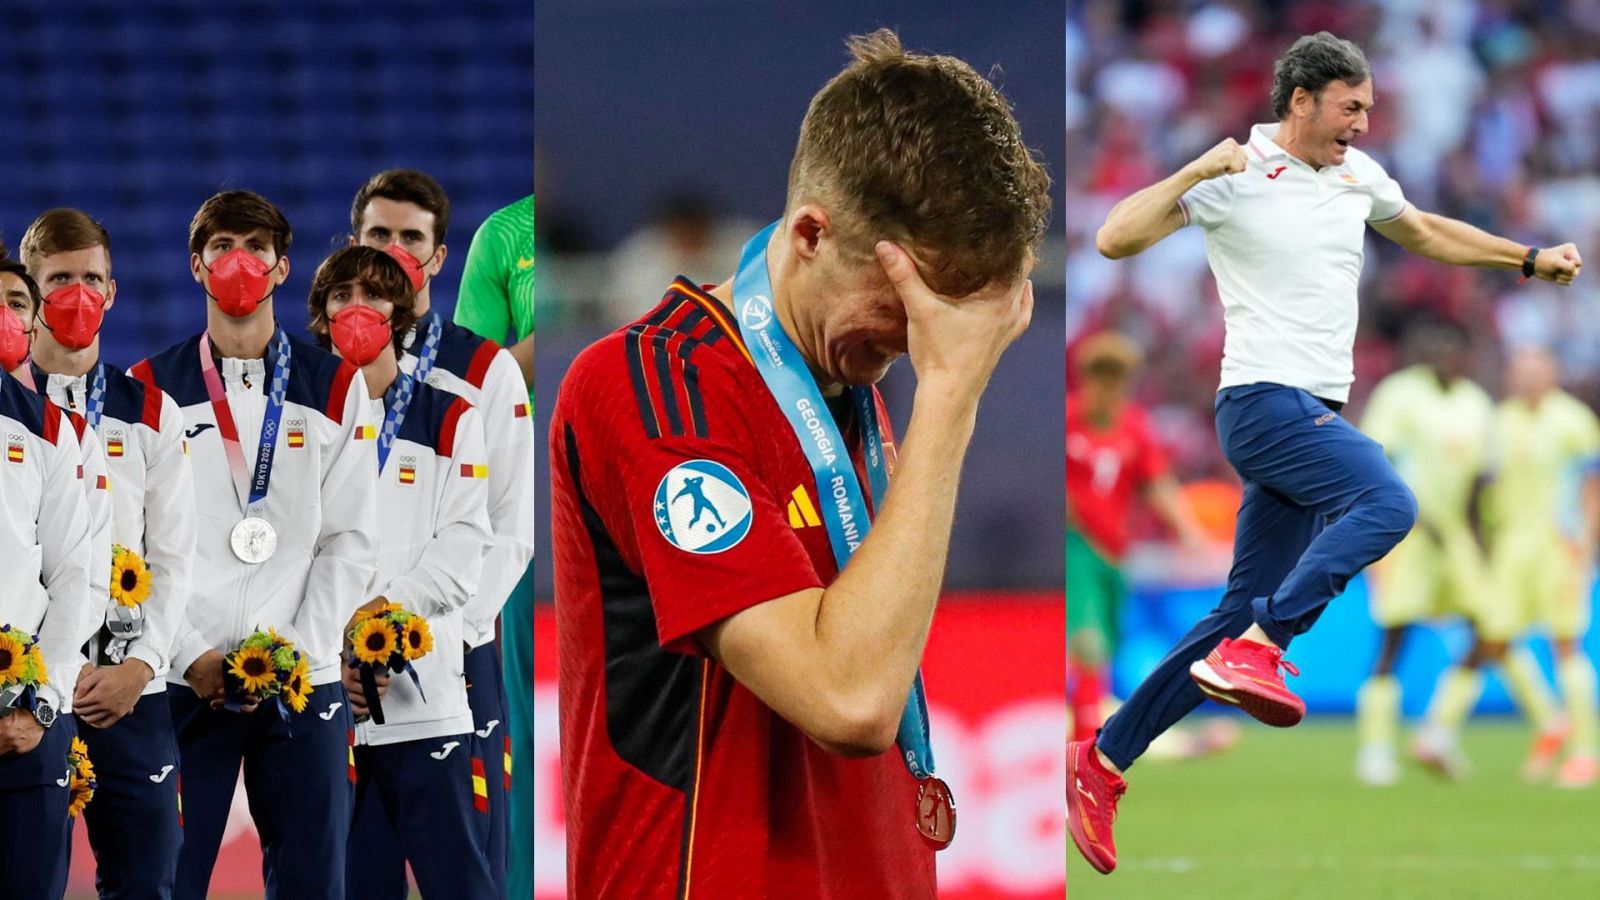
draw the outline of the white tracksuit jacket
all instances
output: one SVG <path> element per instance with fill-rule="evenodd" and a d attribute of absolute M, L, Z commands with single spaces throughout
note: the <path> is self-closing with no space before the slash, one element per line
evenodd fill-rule
<path fill-rule="evenodd" d="M 357 725 L 357 743 L 378 745 L 464 734 L 474 728 L 463 672 L 463 608 L 477 590 L 483 559 L 492 541 L 488 511 L 488 473 L 485 443 L 477 411 L 463 398 L 420 384 L 379 477 L 379 575 L 373 593 L 427 618 L 434 636 L 434 651 L 413 663 L 424 694 L 420 696 L 409 675 L 392 675 L 383 702 L 385 725 L 366 722 Z M 371 415 L 381 424 L 384 411 L 379 407 Z"/>
<path fill-rule="evenodd" d="M 197 536 L 192 591 L 172 655 L 168 682 L 181 685 L 183 672 L 208 649 L 228 650 L 258 628 L 274 627 L 309 657 L 313 686 L 338 681 L 344 626 L 357 607 L 368 599 L 376 565 L 376 429 L 360 371 L 312 344 L 290 336 L 291 369 L 264 515 L 277 532 L 277 552 L 259 566 L 240 561 L 231 550 L 230 532 L 245 516 L 201 374 L 198 335 L 130 368 L 131 375 L 170 394 L 182 411 L 194 482 Z M 220 359 L 217 366 L 248 468 L 254 468 L 266 412 L 269 372 L 265 359 Z"/>
<path fill-rule="evenodd" d="M 488 449 L 488 504 L 494 541 L 484 561 L 480 585 L 465 609 L 464 621 L 466 642 L 475 648 L 493 640 L 495 619 L 532 560 L 534 537 L 534 433 L 526 383 L 514 358 L 503 347 L 441 318 L 441 342 L 435 366 L 426 380 L 427 384 L 467 399 L 479 412 Z M 401 361 L 402 371 L 414 373 L 423 333 L 420 326 L 408 342 L 408 349 Z"/>
<path fill-rule="evenodd" d="M 143 634 L 129 645 L 127 657 L 145 662 L 155 674 L 143 695 L 164 691 L 173 642 L 182 625 L 191 587 L 191 565 L 196 539 L 193 479 L 184 446 L 183 416 L 173 398 L 105 363 L 106 394 L 97 435 L 110 481 L 110 541 L 137 552 L 153 574 L 150 594 L 144 605 Z M 90 377 L 33 372 L 36 385 L 42 380 L 48 397 L 59 406 L 76 413 L 85 412 Z M 105 598 L 102 621 L 111 616 L 114 601 Z"/>
<path fill-rule="evenodd" d="M 83 663 L 82 646 L 97 629 L 97 613 L 108 590 L 110 573 L 109 502 L 98 502 L 93 513 L 81 484 L 85 478 L 101 480 L 105 475 L 84 464 L 100 452 L 94 434 L 81 418 L 71 417 L 24 386 L 9 374 L 0 370 L 0 622 L 38 636 L 50 683 L 43 691 L 61 713 L 70 712 L 70 704 Z"/>

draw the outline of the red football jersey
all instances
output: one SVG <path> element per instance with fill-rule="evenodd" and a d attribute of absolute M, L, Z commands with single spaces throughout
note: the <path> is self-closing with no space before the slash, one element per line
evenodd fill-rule
<path fill-rule="evenodd" d="M 932 898 L 935 894 L 935 860 L 915 829 L 915 781 L 894 750 L 862 760 L 827 753 L 769 708 L 702 651 L 694 632 L 762 602 L 832 582 L 837 573 L 813 474 L 792 429 L 749 358 L 725 307 L 681 278 L 652 312 L 589 347 L 574 361 L 559 390 L 551 428 L 552 516 L 558 633 L 561 754 L 567 825 L 569 894 L 580 898 Z M 846 404 L 838 404 L 845 435 L 859 466 L 861 438 Z"/>
<path fill-rule="evenodd" d="M 1130 513 L 1140 491 L 1152 480 L 1168 470 L 1167 459 L 1142 408 L 1131 402 L 1125 404 L 1116 421 L 1103 430 L 1087 419 L 1076 396 L 1068 397 L 1066 441 L 1066 487 L 1071 516 L 1090 540 L 1103 551 L 1119 559 L 1128 549 Z"/>

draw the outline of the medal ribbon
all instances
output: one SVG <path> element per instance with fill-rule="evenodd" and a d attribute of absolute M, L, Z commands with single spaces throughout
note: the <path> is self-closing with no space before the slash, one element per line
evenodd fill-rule
<path fill-rule="evenodd" d="M 427 321 L 427 332 L 419 353 L 417 365 L 410 375 L 400 372 L 394 388 L 395 400 L 387 406 L 378 441 L 378 467 L 381 474 L 414 395 L 416 385 L 424 383 L 435 364 L 442 333 L 441 321 L 437 312 L 431 312 L 424 317 Z"/>
<path fill-rule="evenodd" d="M 267 406 L 262 427 L 254 476 L 249 472 L 243 456 L 239 435 L 212 353 L 208 332 L 201 336 L 199 351 L 202 373 L 239 499 L 247 516 L 260 517 L 262 504 L 267 496 L 291 364 L 289 343 L 285 332 L 278 327 L 269 343 L 267 357 L 272 367 Z"/>
<path fill-rule="evenodd" d="M 86 398 L 85 417 L 89 425 L 98 434 L 99 426 L 103 413 L 105 390 L 104 363 L 97 363 L 92 371 L 93 377 L 88 380 L 88 389 Z M 48 385 L 48 375 L 38 368 L 37 363 L 30 359 L 28 363 L 19 367 L 16 376 L 19 382 L 30 390 L 43 396 L 48 393 L 38 385 Z"/>
<path fill-rule="evenodd" d="M 778 223 L 774 222 L 745 243 L 734 285 L 734 314 L 757 369 L 788 420 L 813 470 L 835 560 L 841 572 L 870 529 L 870 517 L 848 447 L 797 347 L 782 329 L 772 302 L 772 289 L 766 259 L 766 247 Z M 930 777 L 935 770 L 924 688 L 919 670 L 898 727 L 897 742 L 907 769 L 918 781 Z M 863 435 L 867 470 L 875 508 L 880 508 L 889 482 L 873 390 L 866 387 L 849 387 Z"/>

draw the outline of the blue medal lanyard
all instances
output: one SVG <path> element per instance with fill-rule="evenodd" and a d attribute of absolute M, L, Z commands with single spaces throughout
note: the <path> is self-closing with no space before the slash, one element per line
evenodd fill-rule
<path fill-rule="evenodd" d="M 424 383 L 436 362 L 442 331 L 441 321 L 437 312 L 431 312 L 423 317 L 426 321 L 426 334 L 418 354 L 418 363 L 410 376 L 401 371 L 394 386 L 394 401 L 387 404 L 378 442 L 378 467 L 381 475 L 415 393 L 416 385 Z"/>
<path fill-rule="evenodd" d="M 97 362 L 88 377 L 85 401 L 85 418 L 90 428 L 98 434 L 103 414 L 106 385 L 103 362 Z M 29 388 L 42 396 L 46 396 L 49 376 L 38 368 L 38 363 L 30 359 L 26 365 L 20 369 L 24 377 L 20 380 Z"/>
<path fill-rule="evenodd" d="M 221 378 L 216 370 L 208 333 L 202 335 L 199 352 L 202 375 L 216 418 L 233 479 L 244 506 L 246 516 L 261 518 L 265 499 L 268 493 L 279 426 L 286 398 L 286 390 L 291 370 L 291 350 L 285 331 L 278 327 L 269 343 L 267 355 L 272 367 L 254 476 L 246 471 L 240 440 Z"/>
<path fill-rule="evenodd" d="M 746 242 L 734 283 L 734 315 L 758 371 L 789 422 L 812 468 L 835 560 L 841 572 L 870 529 L 870 517 L 848 446 L 803 358 L 778 321 L 766 259 L 767 245 L 779 222 L 774 222 Z M 919 670 L 898 727 L 897 742 L 908 771 L 918 780 L 930 778 L 935 770 L 924 688 Z M 880 509 L 888 486 L 888 475 L 872 389 L 863 387 L 848 387 L 863 434 L 868 475 L 875 509 Z"/>

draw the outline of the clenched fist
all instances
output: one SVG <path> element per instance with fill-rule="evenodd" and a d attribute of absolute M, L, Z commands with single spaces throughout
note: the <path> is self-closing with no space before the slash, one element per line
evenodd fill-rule
<path fill-rule="evenodd" d="M 1554 247 L 1541 249 L 1534 259 L 1535 277 L 1565 285 L 1571 283 L 1578 276 L 1582 264 L 1581 257 L 1574 244 L 1568 243 Z"/>
<path fill-rule="evenodd" d="M 1225 175 L 1245 172 L 1247 161 L 1247 156 L 1244 150 L 1233 137 L 1224 139 L 1189 164 L 1189 169 L 1203 180 L 1207 180 Z"/>

